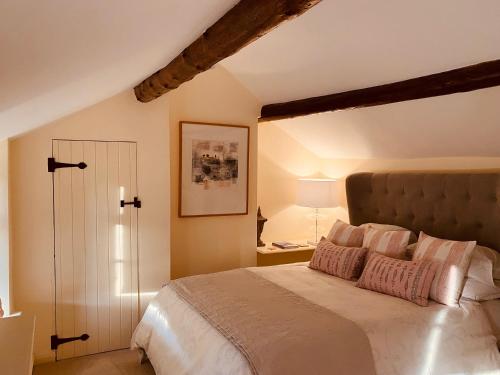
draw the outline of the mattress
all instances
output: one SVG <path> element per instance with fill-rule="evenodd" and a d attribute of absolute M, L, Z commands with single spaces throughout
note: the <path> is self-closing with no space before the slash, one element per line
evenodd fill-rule
<path fill-rule="evenodd" d="M 309 269 L 305 263 L 248 269 L 287 289 L 352 321 L 365 331 L 370 341 L 377 373 L 381 375 L 468 374 L 500 375 L 500 355 L 496 345 L 496 339 L 485 309 L 477 302 L 463 301 L 460 308 L 447 306 L 431 302 L 428 307 L 421 307 L 404 300 L 355 287 L 354 283 Z M 189 305 L 179 298 L 167 284 L 151 303 L 132 337 L 132 347 L 141 348 L 145 351 L 158 375 L 177 374 L 192 374 L 251 375 L 247 361 L 236 348 Z"/>

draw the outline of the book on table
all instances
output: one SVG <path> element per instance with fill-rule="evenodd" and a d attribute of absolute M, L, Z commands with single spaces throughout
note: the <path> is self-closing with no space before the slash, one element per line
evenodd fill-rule
<path fill-rule="evenodd" d="M 289 242 L 287 241 L 279 241 L 275 242 L 272 242 L 272 245 L 279 248 L 284 249 L 296 249 L 300 247 L 298 244 Z"/>

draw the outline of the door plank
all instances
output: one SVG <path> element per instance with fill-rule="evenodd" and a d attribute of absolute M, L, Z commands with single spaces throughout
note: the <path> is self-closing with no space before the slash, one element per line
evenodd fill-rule
<path fill-rule="evenodd" d="M 128 347 L 132 331 L 132 313 L 131 313 L 133 293 L 131 279 L 131 270 L 130 223 L 130 218 L 131 214 L 136 208 L 127 204 L 125 207 L 119 209 L 119 243 L 121 259 L 119 268 L 121 283 L 119 287 L 119 293 L 121 301 L 121 346 Z M 130 153 L 130 144 L 122 143 L 119 146 L 119 183 L 120 199 L 127 201 L 133 200 L 131 188 Z"/>
<path fill-rule="evenodd" d="M 133 331 L 139 322 L 140 312 L 140 304 L 139 285 L 138 274 L 139 270 L 138 255 L 138 218 L 139 210 L 135 209 L 130 212 L 130 232 L 131 268 L 131 289 L 132 293 L 136 293 L 136 298 L 133 299 L 131 309 L 132 314 L 131 318 L 132 329 Z M 132 197 L 136 196 L 140 197 L 137 186 L 137 143 L 131 143 L 130 146 L 130 193 Z"/>
<path fill-rule="evenodd" d="M 73 267 L 74 263 L 73 254 L 73 234 L 72 230 L 73 222 L 72 186 L 71 169 L 66 168 L 58 170 L 59 178 L 59 216 L 60 220 L 59 224 L 61 264 L 59 286 L 61 289 L 61 311 L 60 322 L 61 328 L 58 332 L 60 337 L 70 337 L 75 336 L 75 311 L 74 306 L 75 302 L 74 289 Z M 71 142 L 63 141 L 58 141 L 58 157 L 60 162 L 68 162 L 72 160 L 71 153 Z M 75 356 L 75 347 L 73 342 L 62 346 L 58 354 L 59 359 L 69 358 Z"/>
<path fill-rule="evenodd" d="M 73 255 L 73 276 L 74 298 L 74 326 L 75 336 L 79 336 L 87 332 L 86 309 L 86 259 L 85 236 L 85 206 L 84 183 L 84 170 L 76 168 L 69 169 L 71 175 L 72 209 L 72 233 Z M 70 143 L 71 147 L 71 163 L 77 163 L 84 161 L 83 148 L 83 142 L 73 142 Z M 75 357 L 87 354 L 87 343 L 82 341 L 75 341 L 74 345 L 75 347 Z"/>
<path fill-rule="evenodd" d="M 62 305 L 62 289 L 61 285 L 62 281 L 61 275 L 62 271 L 61 257 L 62 259 L 61 246 L 61 232 L 60 227 L 62 222 L 60 217 L 61 213 L 60 195 L 61 175 L 59 174 L 53 174 L 53 204 L 54 226 L 54 263 L 55 279 L 55 318 L 56 325 L 54 334 L 61 332 L 62 328 L 62 318 L 63 314 Z M 52 155 L 56 160 L 60 160 L 59 153 L 59 141 L 52 141 Z M 57 353 L 59 358 L 61 353 Z"/>
<path fill-rule="evenodd" d="M 96 170 L 96 183 L 97 225 L 96 233 L 97 239 L 97 254 L 98 292 L 98 325 L 99 347 L 100 352 L 111 350 L 110 341 L 110 303 L 109 250 L 108 184 L 108 148 L 106 143 L 96 143 L 96 162 L 95 166 Z"/>
<path fill-rule="evenodd" d="M 87 333 L 90 337 L 87 342 L 87 354 L 99 353 L 98 294 L 98 280 L 97 233 L 97 210 L 96 187 L 96 169 L 95 165 L 96 153 L 96 147 L 95 142 L 84 141 L 83 144 L 83 160 L 87 163 L 87 167 L 84 171 L 84 184 L 85 220 L 84 224 L 85 240 L 86 287 L 86 307 Z"/>
<path fill-rule="evenodd" d="M 120 246 L 121 239 L 119 223 L 120 200 L 119 185 L 119 145 L 115 142 L 107 144 L 108 148 L 108 204 L 109 256 L 110 262 L 109 266 L 110 280 L 109 290 L 110 302 L 110 324 L 109 328 L 110 332 L 110 345 L 112 349 L 117 349 L 121 347 L 120 328 L 121 330 L 121 310 L 120 287 L 122 282 L 120 270 L 122 255 L 122 250 Z"/>

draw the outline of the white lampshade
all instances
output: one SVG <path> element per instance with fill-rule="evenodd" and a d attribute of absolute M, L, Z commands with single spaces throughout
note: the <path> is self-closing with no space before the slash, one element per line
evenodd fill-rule
<path fill-rule="evenodd" d="M 336 197 L 336 180 L 328 179 L 299 179 L 298 182 L 297 199 L 296 203 L 300 206 L 315 208 L 324 208 L 337 206 Z"/>

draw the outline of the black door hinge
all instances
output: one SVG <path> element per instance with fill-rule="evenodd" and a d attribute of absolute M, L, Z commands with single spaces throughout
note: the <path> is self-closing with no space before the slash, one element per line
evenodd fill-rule
<path fill-rule="evenodd" d="M 88 166 L 87 165 L 86 163 L 82 162 L 76 164 L 68 163 L 57 162 L 54 157 L 48 158 L 48 172 L 54 173 L 56 169 L 61 168 L 66 168 L 77 167 L 80 169 L 84 169 Z"/>
<path fill-rule="evenodd" d="M 52 335 L 51 338 L 51 350 L 57 350 L 58 346 L 66 343 L 79 340 L 84 341 L 88 340 L 90 336 L 87 334 L 82 334 L 82 335 L 78 337 L 60 338 L 56 335 Z"/>
<path fill-rule="evenodd" d="M 125 207 L 125 205 L 132 205 L 137 208 L 141 208 L 141 201 L 137 198 L 139 197 L 134 197 L 134 200 L 130 202 L 125 202 L 124 200 L 120 200 L 120 207 Z"/>

